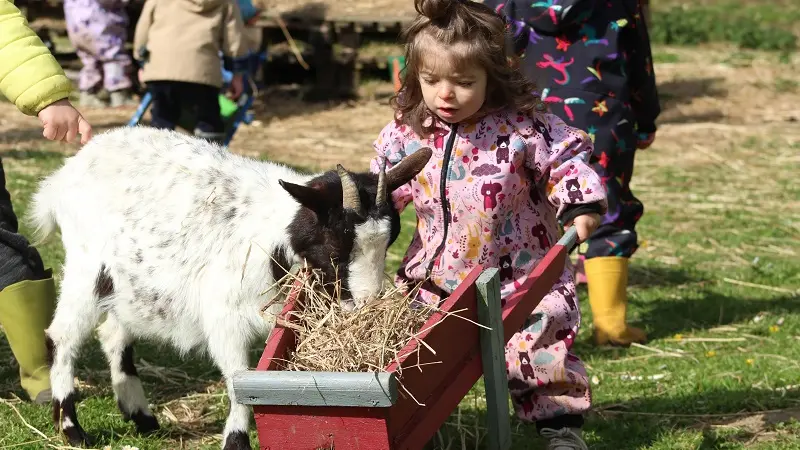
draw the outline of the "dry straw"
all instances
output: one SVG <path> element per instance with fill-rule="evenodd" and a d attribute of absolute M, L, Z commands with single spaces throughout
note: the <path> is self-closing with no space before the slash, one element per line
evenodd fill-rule
<path fill-rule="evenodd" d="M 412 301 L 418 288 L 409 289 L 393 286 L 383 291 L 379 297 L 369 301 L 361 308 L 349 312 L 341 303 L 341 286 L 338 281 L 333 285 L 332 294 L 328 293 L 317 277 L 309 275 L 307 271 L 301 271 L 297 275 L 289 274 L 279 283 L 280 298 L 294 287 L 300 292 L 296 306 L 286 317 L 278 317 L 277 324 L 294 330 L 297 336 L 297 347 L 283 364 L 282 370 L 337 372 L 369 372 L 384 371 L 387 366 L 398 357 L 398 353 L 422 331 L 422 327 L 437 307 Z"/>

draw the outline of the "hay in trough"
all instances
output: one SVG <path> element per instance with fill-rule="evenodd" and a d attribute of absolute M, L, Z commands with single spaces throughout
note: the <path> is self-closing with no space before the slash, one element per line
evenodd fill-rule
<path fill-rule="evenodd" d="M 421 332 L 422 327 L 433 312 L 438 310 L 435 306 L 412 301 L 418 288 L 409 289 L 392 286 L 385 290 L 379 298 L 372 299 L 359 309 L 349 311 L 343 308 L 339 300 L 339 289 L 334 289 L 333 295 L 327 293 L 316 277 L 301 274 L 287 276 L 280 291 L 287 292 L 293 286 L 300 291 L 295 309 L 286 317 L 278 318 L 278 324 L 295 331 L 297 336 L 297 348 L 286 357 L 281 370 L 339 372 L 383 372 L 387 366 L 398 357 L 398 353 Z"/>

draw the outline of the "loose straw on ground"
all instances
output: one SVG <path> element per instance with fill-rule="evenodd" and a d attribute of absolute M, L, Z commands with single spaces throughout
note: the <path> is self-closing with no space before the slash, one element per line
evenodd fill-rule
<path fill-rule="evenodd" d="M 26 428 L 27 428 L 44 439 L 49 441 L 49 437 L 26 421 L 25 419 L 19 411 L 13 404 L 6 400 L 0 398 L 0 403 L 4 404 L 13 410 L 14 412 L 22 422 Z"/>

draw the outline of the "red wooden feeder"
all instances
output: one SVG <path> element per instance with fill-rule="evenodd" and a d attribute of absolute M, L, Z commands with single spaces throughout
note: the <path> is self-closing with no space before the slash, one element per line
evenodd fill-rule
<path fill-rule="evenodd" d="M 294 331 L 277 325 L 270 336 L 256 370 L 237 374 L 233 382 L 238 403 L 253 405 L 261 450 L 369 449 L 418 450 L 424 447 L 483 374 L 487 390 L 487 403 L 490 419 L 500 422 L 489 435 L 491 448 L 507 448 L 510 442 L 504 345 L 523 324 L 544 296 L 549 292 L 564 270 L 568 250 L 575 242 L 576 232 L 572 228 L 542 259 L 520 288 L 501 308 L 497 269 L 475 268 L 440 307 L 441 311 L 433 314 L 422 328 L 419 339 L 436 351 L 435 356 L 414 339 L 399 353 L 397 360 L 387 366 L 384 373 L 342 373 L 279 371 L 279 361 L 285 360 L 296 342 Z M 285 315 L 295 307 L 297 292 L 296 288 L 280 315 Z M 397 395 L 400 383 L 413 395 Z M 469 321 L 480 323 L 491 329 L 479 327 Z M 467 321 L 455 317 L 447 312 L 455 313 Z"/>

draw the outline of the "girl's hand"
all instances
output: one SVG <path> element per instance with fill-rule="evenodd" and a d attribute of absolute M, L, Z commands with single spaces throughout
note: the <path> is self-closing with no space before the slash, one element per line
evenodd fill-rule
<path fill-rule="evenodd" d="M 71 104 L 67 99 L 62 99 L 51 104 L 40 111 L 38 115 L 43 127 L 43 136 L 47 139 L 57 141 L 73 142 L 78 133 L 81 135 L 81 143 L 84 144 L 90 140 L 92 132 L 92 127 L 83 117 Z"/>
<path fill-rule="evenodd" d="M 578 237 L 578 244 L 586 241 L 601 223 L 601 216 L 595 213 L 577 216 L 571 223 L 566 224 L 567 227 L 574 225 L 577 231 Z"/>

